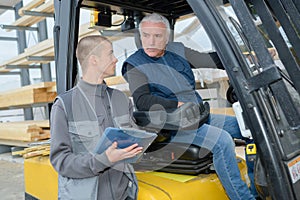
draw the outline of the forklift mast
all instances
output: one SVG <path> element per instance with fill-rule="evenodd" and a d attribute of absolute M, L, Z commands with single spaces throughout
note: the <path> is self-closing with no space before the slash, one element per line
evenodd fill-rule
<path fill-rule="evenodd" d="M 245 123 L 250 130 L 257 148 L 257 159 L 260 163 L 264 178 L 266 182 L 267 192 L 266 196 L 272 199 L 285 200 L 300 199 L 300 104 L 299 99 L 300 79 L 300 3 L 296 0 L 228 0 L 183 0 L 173 1 L 169 0 L 163 1 L 153 0 L 139 1 L 117 0 L 71 0 L 67 1 L 55 0 L 55 24 L 54 29 L 57 90 L 59 94 L 71 88 L 75 83 L 77 73 L 77 63 L 75 52 L 78 40 L 80 9 L 84 8 L 98 11 L 118 9 L 122 11 L 127 11 L 147 13 L 156 12 L 166 16 L 173 25 L 178 17 L 193 13 L 197 16 L 209 36 L 228 75 L 229 80 L 242 107 Z M 275 48 L 282 63 L 281 68 L 274 62 L 268 50 L 266 41 Z M 231 5 L 236 17 L 224 17 L 221 10 Z M 232 25 L 244 44 L 239 45 L 228 26 L 228 22 Z M 245 52 L 255 52 L 251 56 L 252 64 L 245 57 Z M 285 34 L 278 30 L 282 29 Z M 259 21 L 260 25 L 255 24 Z"/>

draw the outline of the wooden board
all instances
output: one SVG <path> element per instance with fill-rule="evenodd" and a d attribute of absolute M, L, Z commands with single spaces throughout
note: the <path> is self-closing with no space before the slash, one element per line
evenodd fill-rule
<path fill-rule="evenodd" d="M 26 125 L 14 124 L 14 125 L 7 123 L 0 123 L 0 138 L 3 139 L 11 140 L 30 141 L 34 141 L 33 138 L 39 135 L 39 134 L 42 130 L 42 129 L 35 125 Z"/>
<path fill-rule="evenodd" d="M 0 108 L 3 109 L 7 109 L 11 108 L 18 107 L 40 103 L 45 103 L 52 102 L 55 98 L 57 95 L 53 88 L 55 87 L 55 82 L 42 82 L 44 83 L 40 83 L 22 87 L 17 89 L 5 92 L 0 93 Z"/>
<path fill-rule="evenodd" d="M 49 120 L 26 120 L 26 121 L 10 122 L 12 124 L 16 123 L 19 124 L 35 124 L 40 127 L 44 129 L 42 130 L 47 129 L 51 128 L 50 127 L 50 125 Z"/>
<path fill-rule="evenodd" d="M 0 144 L 3 145 L 11 146 L 24 147 L 29 147 L 31 142 L 30 140 L 29 142 L 27 141 L 11 140 L 1 139 L 0 137 Z"/>
<path fill-rule="evenodd" d="M 30 142 L 39 141 L 45 139 L 49 139 L 50 137 L 49 122 L 48 120 L 38 121 L 29 120 L 29 121 L 14 122 L 10 122 L 0 123 L 0 143 L 2 141 L 1 140 L 8 141 L 14 140 L 15 141 L 21 141 Z"/>
<path fill-rule="evenodd" d="M 53 46 L 48 47 L 46 46 L 43 48 L 38 48 L 34 46 L 33 45 L 32 49 L 27 52 L 22 53 L 15 57 L 6 61 L 0 65 L 0 72 L 5 72 L 13 70 L 11 69 L 7 69 L 6 66 L 9 65 L 28 65 L 44 63 L 48 63 L 51 61 L 32 61 L 28 60 L 28 57 L 33 56 L 54 56 L 54 51 Z M 51 42 L 51 40 L 47 40 L 47 42 Z M 36 44 L 39 46 L 40 46 L 40 44 Z"/>
<path fill-rule="evenodd" d="M 19 151 L 16 151 L 12 152 L 12 156 L 16 156 L 17 155 L 21 156 L 26 159 L 27 158 L 29 158 L 37 156 L 45 156 L 50 154 L 50 144 L 42 144 L 44 145 L 39 145 L 31 147 L 29 147 Z"/>

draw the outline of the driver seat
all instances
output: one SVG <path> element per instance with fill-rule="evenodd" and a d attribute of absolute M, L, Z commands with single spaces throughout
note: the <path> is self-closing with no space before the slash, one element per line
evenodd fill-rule
<path fill-rule="evenodd" d="M 175 132 L 180 129 L 196 129 L 206 121 L 209 115 L 209 105 L 205 103 L 205 110 L 200 113 L 199 110 L 199 106 L 193 103 L 187 103 L 170 113 L 163 111 L 135 111 L 133 114 L 137 124 L 140 128 L 152 132 L 156 132 L 158 135 L 157 139 L 153 142 L 143 155 L 140 161 L 132 166 L 137 170 L 147 170 L 192 175 L 196 175 L 200 173 L 210 173 L 212 164 L 212 153 L 208 150 L 192 144 L 187 144 L 175 142 L 170 142 L 172 135 Z"/>

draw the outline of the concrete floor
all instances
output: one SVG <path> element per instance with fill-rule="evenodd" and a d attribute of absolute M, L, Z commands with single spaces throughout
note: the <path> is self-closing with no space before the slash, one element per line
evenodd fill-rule
<path fill-rule="evenodd" d="M 12 158 L 11 154 L 9 153 L 3 153 L 1 154 L 0 155 L 0 199 L 7 200 L 23 200 L 25 199 L 24 195 L 25 191 L 24 185 L 23 166 L 23 159 L 21 158 Z"/>

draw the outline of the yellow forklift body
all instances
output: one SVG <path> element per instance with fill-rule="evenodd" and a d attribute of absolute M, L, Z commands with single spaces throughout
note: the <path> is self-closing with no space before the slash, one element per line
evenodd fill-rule
<path fill-rule="evenodd" d="M 24 162 L 24 176 L 25 192 L 38 199 L 43 200 L 55 200 L 57 199 L 58 187 L 58 175 L 50 163 L 49 157 L 47 156 L 38 156 L 40 157 L 36 157 L 25 159 Z"/>
<path fill-rule="evenodd" d="M 138 200 L 193 200 L 201 199 L 202 200 L 227 200 L 228 198 L 218 178 L 215 173 L 205 174 L 201 174 L 197 176 L 176 174 L 160 172 L 140 172 L 136 172 L 139 188 Z M 38 199 L 45 200 L 56 200 L 58 191 L 58 175 L 50 163 L 48 156 L 41 156 L 39 157 L 30 158 L 24 160 L 24 168 L 25 190 L 26 193 Z M 247 175 L 246 164 L 244 160 L 240 159 L 239 166 L 242 177 L 244 181 L 248 180 Z"/>

